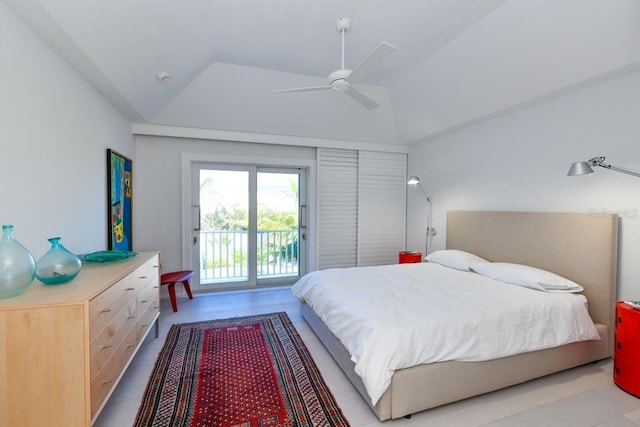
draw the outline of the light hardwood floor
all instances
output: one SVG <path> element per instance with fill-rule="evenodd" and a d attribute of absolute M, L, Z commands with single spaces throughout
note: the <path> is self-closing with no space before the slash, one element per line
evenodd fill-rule
<path fill-rule="evenodd" d="M 237 291 L 195 295 L 193 301 L 182 297 L 178 301 L 178 312 L 174 314 L 168 300 L 163 300 L 160 321 L 160 336 L 157 340 L 150 334 L 94 425 L 96 427 L 126 427 L 132 425 L 151 370 L 171 324 L 282 311 L 286 311 L 306 344 L 340 406 L 353 427 L 385 426 L 390 427 L 404 426 L 455 427 L 483 426 L 502 427 L 525 426 L 555 426 L 562 427 L 605 426 L 609 427 L 640 426 L 640 400 L 617 388 L 612 381 L 612 360 L 606 360 L 463 401 L 415 414 L 409 419 L 392 420 L 380 423 L 300 316 L 298 302 L 292 295 L 289 286 L 251 291 Z"/>

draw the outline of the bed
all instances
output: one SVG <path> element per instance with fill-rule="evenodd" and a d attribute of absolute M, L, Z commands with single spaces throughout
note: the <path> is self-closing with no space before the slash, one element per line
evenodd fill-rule
<path fill-rule="evenodd" d="M 421 364 L 395 370 L 389 384 L 379 398 L 372 399 L 362 379 L 356 372 L 356 366 L 350 353 L 314 310 L 301 297 L 301 314 L 381 421 L 403 417 L 424 410 L 520 383 L 563 370 L 610 357 L 613 352 L 614 324 L 616 291 L 618 216 L 586 213 L 493 212 L 481 211 L 448 211 L 447 217 L 446 247 L 450 249 L 469 252 L 492 262 L 523 264 L 555 273 L 581 285 L 584 289 L 581 293 L 587 300 L 588 314 L 600 339 L 592 339 L 483 361 L 468 361 L 452 360 Z"/>

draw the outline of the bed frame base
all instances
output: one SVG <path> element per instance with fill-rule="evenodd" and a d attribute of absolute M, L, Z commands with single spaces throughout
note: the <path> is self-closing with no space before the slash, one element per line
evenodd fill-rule
<path fill-rule="evenodd" d="M 422 365 L 396 371 L 389 387 L 377 403 L 373 405 L 360 378 L 354 371 L 354 364 L 345 348 L 310 308 L 301 302 L 301 314 L 349 379 L 381 421 L 405 417 L 417 412 L 493 391 L 581 365 L 610 357 L 608 345 L 608 331 L 605 325 L 596 324 L 601 340 L 574 343 L 559 347 L 482 362 L 461 362 L 453 361 Z M 429 383 L 438 387 L 425 388 Z"/>

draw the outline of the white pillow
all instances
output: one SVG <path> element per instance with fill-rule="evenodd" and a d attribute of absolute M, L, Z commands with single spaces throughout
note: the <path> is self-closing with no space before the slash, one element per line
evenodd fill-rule
<path fill-rule="evenodd" d="M 488 263 L 488 261 L 471 253 L 459 250 L 438 250 L 428 255 L 425 259 L 429 262 L 434 262 L 455 269 L 469 271 L 471 264 Z"/>
<path fill-rule="evenodd" d="M 583 287 L 572 281 L 548 271 L 525 265 L 509 263 L 477 263 L 470 266 L 471 270 L 484 276 L 508 283 L 548 292 L 564 293 L 571 292 L 583 292 Z"/>

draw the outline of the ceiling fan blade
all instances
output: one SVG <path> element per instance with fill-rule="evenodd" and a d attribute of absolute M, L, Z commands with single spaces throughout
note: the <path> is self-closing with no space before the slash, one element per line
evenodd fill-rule
<path fill-rule="evenodd" d="M 356 90 L 352 88 L 344 93 L 359 103 L 366 108 L 370 110 L 375 108 L 380 105 L 360 92 L 356 91 Z"/>
<path fill-rule="evenodd" d="M 398 49 L 394 46 L 386 42 L 382 42 L 354 69 L 347 78 L 348 81 L 353 83 L 359 81 L 365 77 L 381 64 L 387 57 L 389 55 Z"/>
<path fill-rule="evenodd" d="M 316 91 L 320 90 L 333 89 L 333 87 L 331 86 L 320 86 L 316 87 L 310 87 L 296 88 L 288 89 L 274 90 L 270 90 L 271 93 L 279 93 L 300 92 Z"/>

